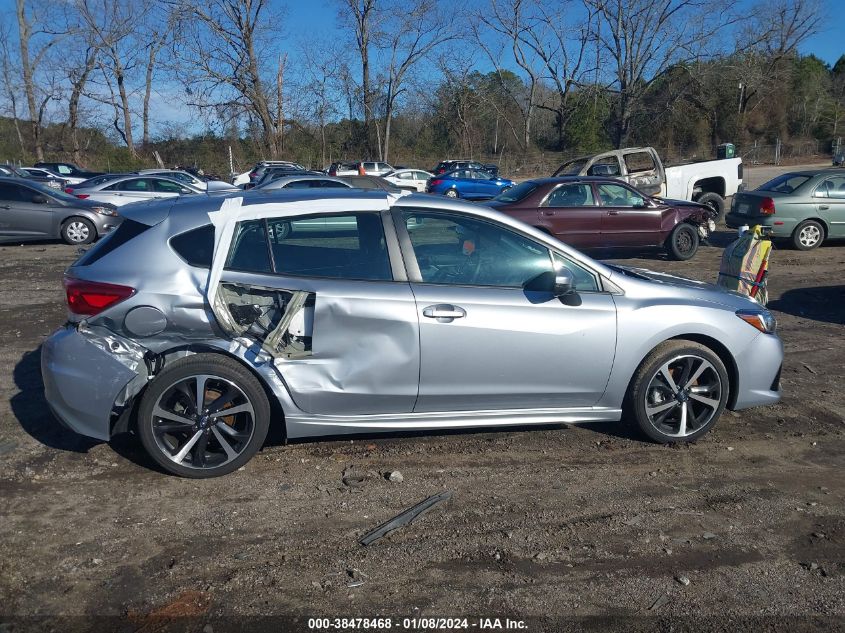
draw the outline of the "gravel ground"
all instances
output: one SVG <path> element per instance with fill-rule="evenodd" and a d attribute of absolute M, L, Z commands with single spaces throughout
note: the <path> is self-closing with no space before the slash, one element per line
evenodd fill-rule
<path fill-rule="evenodd" d="M 307 617 L 393 617 L 393 631 L 407 618 L 469 616 L 468 628 L 483 628 L 483 617 L 522 620 L 528 630 L 833 630 L 845 626 L 845 390 L 845 243 L 827 245 L 811 253 L 777 249 L 771 261 L 770 294 L 786 350 L 781 404 L 724 416 L 712 432 L 694 445 L 667 447 L 647 443 L 627 424 L 365 438 L 268 446 L 239 473 L 211 481 L 183 480 L 156 472 L 131 436 L 100 445 L 59 428 L 43 401 L 39 364 L 39 343 L 65 319 L 60 273 L 74 257 L 74 248 L 48 243 L 0 247 L 0 335 L 3 341 L 0 385 L 0 631 L 89 629 L 138 631 L 309 630 Z M 669 262 L 657 253 L 596 253 L 599 257 L 705 280 L 715 280 L 722 249 L 733 237 L 723 230 L 690 263 Z M 417 522 L 366 548 L 357 543 L 363 534 L 405 508 L 446 489 L 454 497 Z M 400 470 L 404 481 L 389 482 L 384 474 Z M 299 617 L 298 622 L 258 616 Z"/>

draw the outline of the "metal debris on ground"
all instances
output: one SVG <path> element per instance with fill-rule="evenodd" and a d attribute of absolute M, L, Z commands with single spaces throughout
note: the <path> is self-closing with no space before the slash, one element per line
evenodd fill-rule
<path fill-rule="evenodd" d="M 418 504 L 406 510 L 387 521 L 365 535 L 359 541 L 362 545 L 367 546 L 380 539 L 386 536 L 398 528 L 403 527 L 411 523 L 425 513 L 452 498 L 452 491 L 445 491 L 429 497 Z"/>
<path fill-rule="evenodd" d="M 669 602 L 669 597 L 666 593 L 661 593 L 652 603 L 648 608 L 648 610 L 657 610 Z"/>

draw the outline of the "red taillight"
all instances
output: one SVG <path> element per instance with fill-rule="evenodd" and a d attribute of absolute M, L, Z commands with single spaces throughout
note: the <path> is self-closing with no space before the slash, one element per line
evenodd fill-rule
<path fill-rule="evenodd" d="M 94 316 L 109 307 L 131 296 L 136 292 L 133 288 L 114 284 L 79 280 L 71 277 L 65 277 L 63 283 L 66 293 L 68 306 L 71 313 L 86 316 Z"/>
<path fill-rule="evenodd" d="M 73 188 L 69 187 L 66 187 L 64 190 L 65 193 L 69 194 L 73 194 Z"/>
<path fill-rule="evenodd" d="M 759 210 L 760 214 L 765 215 L 775 215 L 775 204 L 773 198 L 767 197 L 760 202 L 760 206 Z"/>
<path fill-rule="evenodd" d="M 443 180 L 441 179 L 431 179 L 429 183 L 430 186 L 435 186 L 441 184 L 442 184 Z"/>
<path fill-rule="evenodd" d="M 88 194 L 72 194 L 76 197 L 80 199 L 85 199 L 89 198 L 90 195 Z"/>

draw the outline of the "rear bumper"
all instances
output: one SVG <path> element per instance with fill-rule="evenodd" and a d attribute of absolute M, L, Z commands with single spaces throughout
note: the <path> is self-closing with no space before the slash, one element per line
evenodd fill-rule
<path fill-rule="evenodd" d="M 781 399 L 780 378 L 783 359 L 783 344 L 777 336 L 768 334 L 759 334 L 736 359 L 738 379 L 729 409 L 739 410 L 756 406 L 775 404 Z"/>
<path fill-rule="evenodd" d="M 82 435 L 106 441 L 110 440 L 112 415 L 126 393 L 130 384 L 142 374 L 142 379 L 146 378 L 146 368 L 142 363 L 140 372 L 131 368 L 133 363 L 119 360 L 117 355 L 110 353 L 96 344 L 97 338 L 82 334 L 76 327 L 66 326 L 53 333 L 42 345 L 41 366 L 45 397 L 52 411 L 64 426 Z"/>
<path fill-rule="evenodd" d="M 727 227 L 737 229 L 742 226 L 747 226 L 751 227 L 758 225 L 772 228 L 773 237 L 789 237 L 799 222 L 797 219 L 774 216 L 750 216 L 731 212 L 725 216 L 725 223 Z"/>

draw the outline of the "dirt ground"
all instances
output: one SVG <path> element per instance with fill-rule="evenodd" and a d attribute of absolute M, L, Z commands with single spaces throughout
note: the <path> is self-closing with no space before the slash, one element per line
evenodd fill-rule
<path fill-rule="evenodd" d="M 527 630 L 842 630 L 845 616 L 845 242 L 807 253 L 778 249 L 771 260 L 770 295 L 786 350 L 781 404 L 724 416 L 712 432 L 691 446 L 650 445 L 625 424 L 366 438 L 268 446 L 239 473 L 211 481 L 183 480 L 156 472 L 131 436 L 100 445 L 65 431 L 52 419 L 43 399 L 39 365 L 39 343 L 66 318 L 60 274 L 75 255 L 74 247 L 41 243 L 0 247 L 0 533 L 0 631 L 97 629 L 131 631 L 309 630 L 309 617 L 390 617 L 393 631 L 430 626 L 404 618 L 468 616 L 467 628 L 482 628 L 485 618 L 521 620 Z M 660 253 L 597 253 L 602 258 L 714 281 L 722 249 L 732 238 L 724 229 L 690 263 L 669 262 Z M 368 548 L 357 543 L 365 532 L 429 495 L 452 490 L 451 501 Z M 402 471 L 402 483 L 386 481 L 385 472 Z"/>

